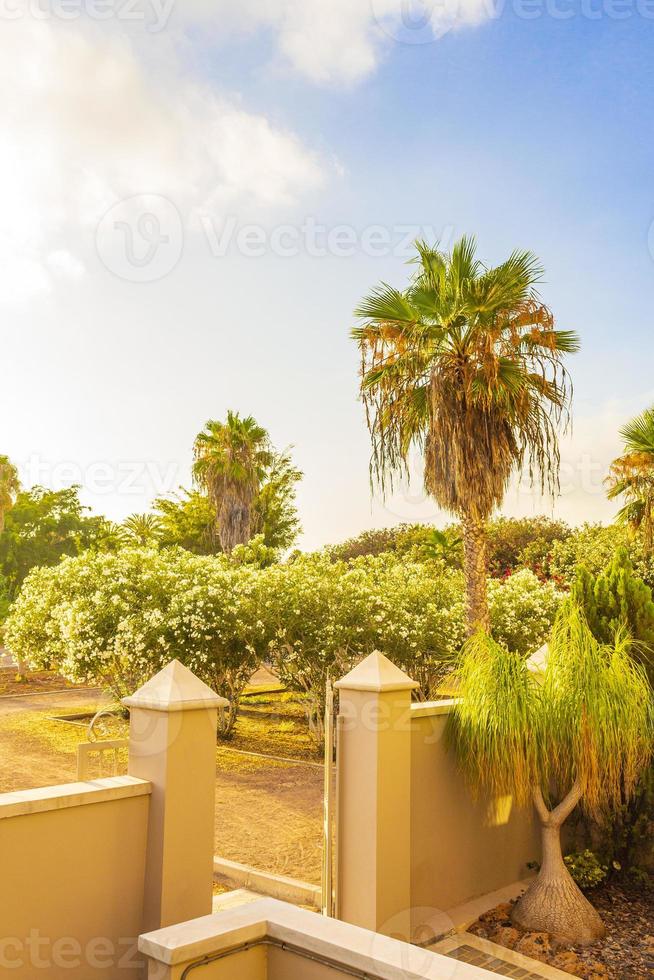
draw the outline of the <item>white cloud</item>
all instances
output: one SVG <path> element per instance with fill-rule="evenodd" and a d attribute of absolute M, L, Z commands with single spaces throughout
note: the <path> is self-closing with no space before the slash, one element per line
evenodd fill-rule
<path fill-rule="evenodd" d="M 392 42 L 409 45 L 433 43 L 449 31 L 481 24 L 495 15 L 493 0 L 328 0 L 239 0 L 184 0 L 175 6 L 171 21 L 174 26 L 200 20 L 210 25 L 218 38 L 263 29 L 272 33 L 279 53 L 284 61 L 304 76 L 318 84 L 352 84 L 374 72 Z"/>
<path fill-rule="evenodd" d="M 74 280 L 82 278 L 86 271 L 84 263 L 76 256 L 66 249 L 57 249 L 49 254 L 46 259 L 46 265 L 54 274 L 62 278 Z"/>
<path fill-rule="evenodd" d="M 186 218 L 199 209 L 222 207 L 268 207 L 286 203 L 322 182 L 322 165 L 297 137 L 274 127 L 265 117 L 248 112 L 241 105 L 183 76 L 167 46 L 157 64 L 147 64 L 136 55 L 126 36 L 106 31 L 100 36 L 88 33 L 79 25 L 23 20 L 3 25 L 0 35 L 0 89 L 6 94 L 0 103 L 0 268 L 5 287 L 0 288 L 0 301 L 15 300 L 48 288 L 51 274 L 79 275 L 84 263 L 79 254 L 80 231 L 92 243 L 92 230 L 109 207 L 125 196 L 152 193 L 170 197 Z"/>

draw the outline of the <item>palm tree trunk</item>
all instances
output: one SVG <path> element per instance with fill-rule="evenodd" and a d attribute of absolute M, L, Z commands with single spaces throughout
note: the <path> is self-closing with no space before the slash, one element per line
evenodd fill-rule
<path fill-rule="evenodd" d="M 230 554 L 236 546 L 249 543 L 250 538 L 251 514 L 249 505 L 231 496 L 226 495 L 222 502 L 219 514 L 219 532 L 222 549 L 226 554 Z"/>
<path fill-rule="evenodd" d="M 561 827 L 581 798 L 581 787 L 576 783 L 560 805 L 551 811 L 547 810 L 540 787 L 534 790 L 534 803 L 541 823 L 542 845 L 542 862 L 540 871 L 536 879 L 515 906 L 512 917 L 514 923 L 525 930 L 551 933 L 558 941 L 579 944 L 587 944 L 605 936 L 606 930 L 599 915 L 574 882 L 564 862 L 561 847 Z"/>
<path fill-rule="evenodd" d="M 490 620 L 487 596 L 487 533 L 484 521 L 470 517 L 464 517 L 462 521 L 464 544 L 464 569 L 466 584 L 467 616 L 467 631 L 470 636 L 479 629 L 490 632 Z"/>

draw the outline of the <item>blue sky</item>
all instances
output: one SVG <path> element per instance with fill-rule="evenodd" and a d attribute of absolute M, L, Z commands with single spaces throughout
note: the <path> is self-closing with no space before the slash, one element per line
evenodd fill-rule
<path fill-rule="evenodd" d="M 485 0 L 452 3 L 434 26 L 461 24 L 438 39 L 426 27 L 419 44 L 404 44 L 395 0 L 337 2 L 178 0 L 164 28 L 152 34 L 144 22 L 121 20 L 118 0 L 114 20 L 98 23 L 87 11 L 74 21 L 17 19 L 1 26 L 0 81 L 12 97 L 1 109 L 0 297 L 6 364 L 0 394 L 3 421 L 1 449 L 20 462 L 26 482 L 83 482 L 86 502 L 116 519 L 147 508 L 153 496 L 188 482 L 192 439 L 205 420 L 232 408 L 255 414 L 280 446 L 292 443 L 305 476 L 300 499 L 306 548 L 397 520 L 445 520 L 415 485 L 386 502 L 370 500 L 367 473 L 369 443 L 356 393 L 357 354 L 347 336 L 354 304 L 375 282 L 406 282 L 406 229 L 451 238 L 475 232 L 484 261 L 499 261 L 514 247 L 532 248 L 548 271 L 541 291 L 562 325 L 580 331 L 584 349 L 570 364 L 575 384 L 575 426 L 563 444 L 562 494 L 553 511 L 573 522 L 611 517 L 600 482 L 619 446 L 618 426 L 653 400 L 651 316 L 654 264 L 647 238 L 654 218 L 652 108 L 654 8 L 596 3 L 599 19 L 585 17 L 579 4 L 565 21 L 546 13 L 567 6 L 507 4 L 501 16 L 488 19 Z M 151 225 L 137 225 L 145 212 L 169 240 L 152 265 L 126 266 L 126 228 L 143 260 Z M 507 494 L 506 513 L 552 512 L 522 485 Z M 341 226 L 347 245 L 323 250 L 326 233 Z M 307 224 L 319 227 L 317 254 L 307 254 Z M 366 243 L 376 228 L 388 237 L 376 255 Z M 292 245 L 285 256 L 273 242 L 280 229 Z M 231 239 L 218 255 L 215 243 L 231 222 Z M 537 20 L 516 15 L 526 9 L 542 10 Z M 238 243 L 253 226 L 255 245 Z"/>

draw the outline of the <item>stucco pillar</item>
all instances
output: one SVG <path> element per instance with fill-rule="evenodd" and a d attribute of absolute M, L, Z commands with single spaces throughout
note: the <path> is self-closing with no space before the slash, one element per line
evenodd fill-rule
<path fill-rule="evenodd" d="M 124 702 L 130 711 L 129 774 L 152 783 L 148 824 L 145 881 L 143 931 L 153 930 L 207 914 L 212 911 L 217 710 L 228 704 L 176 659 Z"/>
<path fill-rule="evenodd" d="M 338 723 L 338 816 L 337 857 L 338 867 L 337 890 L 338 899 L 337 916 L 343 920 L 374 931 L 408 937 L 410 933 L 410 778 L 411 744 L 410 716 L 411 690 L 419 686 L 379 652 L 374 652 L 337 683 L 340 696 Z"/>

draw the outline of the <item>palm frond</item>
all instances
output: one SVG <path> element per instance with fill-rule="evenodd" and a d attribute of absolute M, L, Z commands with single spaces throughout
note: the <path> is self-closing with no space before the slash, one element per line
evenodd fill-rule
<path fill-rule="evenodd" d="M 486 270 L 476 258 L 476 240 L 464 236 L 448 254 L 417 241 L 416 272 L 404 293 L 382 283 L 356 311 L 367 322 L 353 332 L 362 353 L 361 392 L 373 441 L 372 471 L 382 490 L 393 485 L 394 475 L 407 473 L 407 455 L 413 446 L 425 447 L 425 487 L 440 505 L 462 516 L 468 513 L 485 520 L 501 501 L 513 471 L 525 465 L 531 478 L 540 480 L 541 487 L 554 493 L 558 485 L 558 428 L 567 423 L 571 389 L 562 359 L 579 348 L 576 333 L 555 330 L 552 312 L 534 295 L 534 286 L 542 276 L 542 266 L 531 252 L 517 251 L 498 267 Z M 417 403 L 410 396 L 411 389 L 421 392 Z"/>
<path fill-rule="evenodd" d="M 404 294 L 398 290 L 382 282 L 379 287 L 375 288 L 360 304 L 355 311 L 355 316 L 390 323 L 408 324 L 415 323 L 419 318 L 417 312 Z"/>

